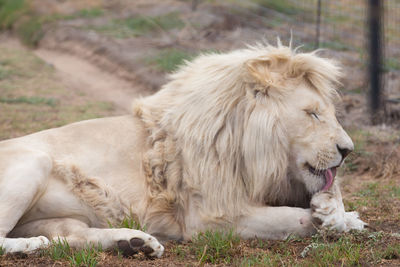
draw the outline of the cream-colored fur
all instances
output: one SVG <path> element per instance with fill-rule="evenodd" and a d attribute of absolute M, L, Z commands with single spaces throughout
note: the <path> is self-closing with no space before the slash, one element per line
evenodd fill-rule
<path fill-rule="evenodd" d="M 133 115 L 80 122 L 0 143 L 0 244 L 8 251 L 29 251 L 48 244 L 48 239 L 65 238 L 75 246 L 82 246 L 85 242 L 100 243 L 106 248 L 118 246 L 122 242 L 129 241 L 135 253 L 137 238 L 144 241 L 143 247 L 150 247 L 153 256 L 161 256 L 163 248 L 155 239 L 139 231 L 124 229 L 106 229 L 109 223 L 116 224 L 130 214 L 146 225 L 149 233 L 161 239 L 190 239 L 194 233 L 211 228 L 232 228 L 244 238 L 284 239 L 291 234 L 305 236 L 314 233 L 316 226 L 331 227 L 339 230 L 362 229 L 364 224 L 355 213 L 345 213 L 337 181 L 328 190 L 320 191 L 328 183 L 323 176 L 310 172 L 310 166 L 320 171 L 337 167 L 344 161 L 343 151 L 350 151 L 354 148 L 351 140 L 336 120 L 334 102 L 339 100 L 335 87 L 340 75 L 340 69 L 334 61 L 319 56 L 315 53 L 296 53 L 290 47 L 258 45 L 224 54 L 202 55 L 170 76 L 171 80 L 157 94 L 135 101 Z"/>

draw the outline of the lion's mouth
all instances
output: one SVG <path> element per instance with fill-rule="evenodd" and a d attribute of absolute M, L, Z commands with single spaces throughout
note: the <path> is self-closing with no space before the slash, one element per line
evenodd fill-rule
<path fill-rule="evenodd" d="M 308 163 L 305 165 L 307 165 L 309 172 L 316 176 L 323 177 L 325 178 L 325 184 L 323 188 L 322 187 L 322 191 L 326 191 L 329 190 L 333 183 L 336 175 L 336 170 L 338 166 L 333 167 L 326 169 L 317 169 L 313 167 Z"/>

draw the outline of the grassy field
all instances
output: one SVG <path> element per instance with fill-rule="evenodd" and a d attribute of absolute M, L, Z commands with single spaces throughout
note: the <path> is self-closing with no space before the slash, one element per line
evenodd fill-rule
<path fill-rule="evenodd" d="M 249 266 L 272 265 L 298 266 L 357 265 L 393 265 L 400 264 L 400 236 L 392 234 L 399 231 L 400 219 L 400 188 L 399 179 L 375 179 L 373 175 L 378 171 L 371 163 L 372 159 L 386 152 L 376 148 L 376 142 L 393 143 L 395 137 L 389 135 L 383 140 L 382 134 L 359 130 L 350 132 L 356 144 L 356 151 L 347 163 L 345 169 L 346 173 L 354 173 L 356 181 L 359 185 L 354 186 L 354 182 L 343 182 L 346 195 L 345 204 L 348 210 L 355 210 L 360 212 L 362 219 L 368 222 L 372 228 L 365 231 L 339 235 L 333 232 L 323 232 L 311 238 L 299 238 L 294 236 L 286 241 L 264 241 L 260 240 L 242 241 L 231 232 L 226 233 L 209 231 L 196 235 L 191 243 L 166 243 L 167 252 L 162 259 L 150 260 L 141 255 L 126 259 L 117 251 L 105 252 L 90 246 L 82 250 L 72 250 L 64 240 L 57 241 L 48 249 L 32 255 L 4 255 L 0 257 L 0 266 L 27 264 L 49 264 L 78 266 L 113 265 L 133 266 L 138 265 L 209 265 Z M 0 46 L 0 139 L 12 138 L 51 127 L 56 127 L 70 122 L 109 115 L 114 111 L 111 103 L 97 102 L 81 92 L 68 90 L 59 80 L 53 67 L 40 60 L 31 52 L 21 47 Z M 136 223 L 127 220 L 123 227 L 139 228 Z M 366 166 L 373 168 L 365 171 Z M 354 178 L 347 176 L 346 181 Z M 359 178 L 363 176 L 370 178 Z"/>
<path fill-rule="evenodd" d="M 110 115 L 113 111 L 113 106 L 111 103 L 94 101 L 88 96 L 81 92 L 65 87 L 54 74 L 54 68 L 35 56 L 32 52 L 22 48 L 16 48 L 11 45 L 4 46 L 0 42 L 0 140 L 19 136 L 49 128 L 56 127 L 75 121 Z"/>

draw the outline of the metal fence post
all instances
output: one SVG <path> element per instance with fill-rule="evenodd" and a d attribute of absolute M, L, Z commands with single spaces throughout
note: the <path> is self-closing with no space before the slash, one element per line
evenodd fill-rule
<path fill-rule="evenodd" d="M 369 59 L 369 69 L 370 79 L 369 96 L 369 100 L 371 116 L 371 122 L 374 124 L 379 123 L 382 119 L 382 113 L 383 105 L 381 97 L 382 97 L 381 88 L 382 86 L 381 81 L 382 65 L 381 55 L 382 57 L 381 36 L 382 6 L 382 0 L 369 0 L 369 50 L 370 54 Z"/>
<path fill-rule="evenodd" d="M 196 11 L 197 7 L 199 3 L 199 0 L 192 0 L 192 6 L 191 4 L 192 11 Z"/>
<path fill-rule="evenodd" d="M 320 42 L 320 31 L 321 13 L 321 0 L 318 0 L 317 5 L 317 12 L 316 29 L 315 45 L 315 49 L 319 48 Z"/>

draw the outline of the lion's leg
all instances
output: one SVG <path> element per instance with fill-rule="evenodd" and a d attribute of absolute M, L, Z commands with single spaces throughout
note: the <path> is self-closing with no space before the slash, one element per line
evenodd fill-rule
<path fill-rule="evenodd" d="M 20 219 L 35 203 L 46 188 L 48 178 L 52 165 L 51 159 L 45 154 L 41 152 L 18 149 L 3 149 L 0 149 L 0 245 L 6 253 L 13 252 L 29 252 L 41 247 L 45 246 L 49 243 L 48 239 L 42 236 L 29 238 L 6 238 L 7 234 L 12 230 Z"/>
<path fill-rule="evenodd" d="M 239 222 L 237 230 L 241 237 L 246 238 L 252 238 L 256 237 L 264 239 L 285 239 L 291 234 L 302 236 L 309 236 L 316 232 L 317 226 L 326 228 L 335 229 L 339 231 L 348 231 L 352 229 L 363 230 L 365 223 L 358 218 L 358 214 L 354 212 L 345 212 L 339 187 L 336 183 L 329 191 L 321 192 L 314 195 L 311 201 L 311 209 L 305 209 L 289 207 L 260 207 L 249 209 L 249 215 L 243 217 Z"/>
<path fill-rule="evenodd" d="M 287 238 L 292 234 L 302 236 L 300 237 L 310 236 L 317 231 L 312 222 L 311 211 L 310 209 L 295 208 L 293 207 L 285 207 L 254 207 L 250 209 L 248 214 L 238 221 L 236 228 L 237 233 L 243 238 L 248 239 L 258 237 L 256 238 L 275 240 L 283 240 Z"/>
<path fill-rule="evenodd" d="M 339 185 L 335 184 L 330 190 L 318 193 L 314 195 L 311 201 L 311 209 L 305 209 L 289 207 L 260 207 L 249 209 L 249 215 L 243 217 L 239 222 L 237 229 L 240 236 L 244 238 L 252 238 L 256 237 L 264 239 L 285 239 L 291 234 L 302 236 L 308 236 L 316 232 L 317 227 L 333 229 L 340 231 L 348 231 L 352 229 L 363 230 L 365 223 L 359 219 L 357 212 L 345 212 Z"/>
<path fill-rule="evenodd" d="M 144 252 L 146 255 L 160 257 L 164 250 L 163 246 L 152 236 L 148 234 L 138 230 L 123 228 L 104 229 L 100 228 L 91 228 L 85 223 L 76 219 L 64 218 L 58 219 L 45 219 L 32 222 L 16 227 L 11 234 L 17 236 L 30 236 L 43 235 L 54 241 L 65 239 L 71 247 L 77 248 L 81 248 L 88 244 L 91 244 L 96 246 L 100 245 L 102 249 L 107 249 L 118 248 L 122 251 L 124 255 L 129 256 L 139 252 L 140 251 Z"/>

